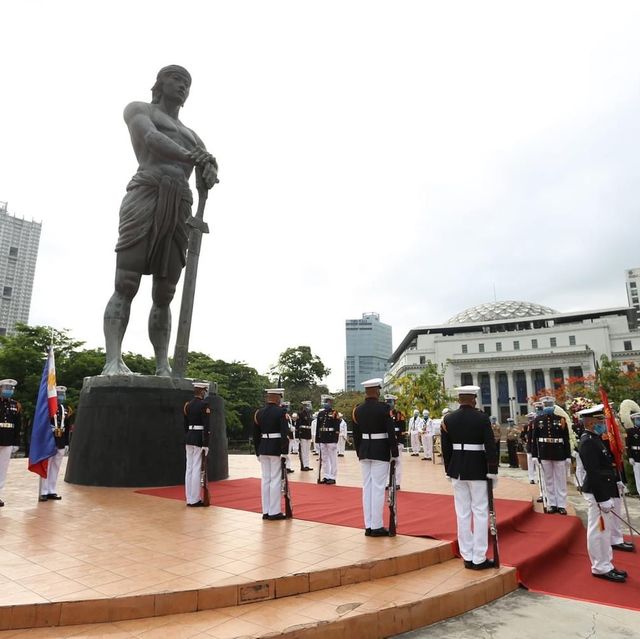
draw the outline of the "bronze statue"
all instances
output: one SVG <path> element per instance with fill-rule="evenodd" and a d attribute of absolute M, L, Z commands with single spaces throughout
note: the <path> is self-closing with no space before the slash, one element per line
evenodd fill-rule
<path fill-rule="evenodd" d="M 217 161 L 206 149 L 202 140 L 179 120 L 179 112 L 189 95 L 191 76 L 183 67 L 172 65 L 160 70 L 153 88 L 151 103 L 132 102 L 125 108 L 124 118 L 129 130 L 134 151 L 139 164 L 138 170 L 128 185 L 120 210 L 119 235 L 116 250 L 115 290 L 106 307 L 104 315 L 104 329 L 106 345 L 106 363 L 101 375 L 132 374 L 122 359 L 122 342 L 129 318 L 131 303 L 137 292 L 143 274 L 153 275 L 152 296 L 153 302 L 149 318 L 149 336 L 155 351 L 156 375 L 172 376 L 168 358 L 168 347 L 171 329 L 170 305 L 185 262 L 191 214 L 192 196 L 187 182 L 195 166 L 198 188 L 211 189 L 217 181 Z"/>

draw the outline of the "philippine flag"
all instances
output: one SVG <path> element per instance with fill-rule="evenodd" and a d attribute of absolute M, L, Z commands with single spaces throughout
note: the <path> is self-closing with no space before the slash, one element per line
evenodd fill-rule
<path fill-rule="evenodd" d="M 28 469 L 44 478 L 47 478 L 48 466 L 48 461 L 56 452 L 56 447 L 51 425 L 51 418 L 57 413 L 58 405 L 57 401 L 55 364 L 53 347 L 50 346 L 44 368 L 39 389 L 33 423 L 29 455 Z"/>

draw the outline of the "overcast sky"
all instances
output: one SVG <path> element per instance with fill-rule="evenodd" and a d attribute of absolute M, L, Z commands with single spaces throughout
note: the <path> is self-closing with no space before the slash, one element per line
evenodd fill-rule
<path fill-rule="evenodd" d="M 43 222 L 30 322 L 64 328 L 91 347 L 103 345 L 102 315 L 113 286 L 119 205 L 136 163 L 121 112 L 129 101 L 148 100 L 158 69 L 167 64 L 181 64 L 190 70 L 194 83 L 180 119 L 197 132 L 218 160 L 220 182 L 210 194 L 205 215 L 212 232 L 203 242 L 190 347 L 228 361 L 240 360 L 265 373 L 285 347 L 306 344 L 334 371 L 328 381 L 332 390 L 343 388 L 344 320 L 375 310 L 393 329 L 394 349 L 412 326 L 441 323 L 468 306 L 498 298 L 533 301 L 563 311 L 625 305 L 624 269 L 640 265 L 638 227 L 640 200 L 640 2 L 457 2 L 293 1 L 163 2 L 32 2 L 24 0 L 0 6 L 3 63 L 0 150 L 0 197 L 11 213 Z M 150 282 L 146 280 L 135 300 L 123 349 L 152 355 L 146 328 L 150 301 Z M 173 301 L 174 341 L 181 291 Z"/>

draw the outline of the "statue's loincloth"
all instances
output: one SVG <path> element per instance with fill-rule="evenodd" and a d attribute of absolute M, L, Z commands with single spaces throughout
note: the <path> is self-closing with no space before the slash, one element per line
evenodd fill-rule
<path fill-rule="evenodd" d="M 143 273 L 167 278 L 172 255 L 177 255 L 181 261 L 181 267 L 185 266 L 188 241 L 188 229 L 186 223 L 190 216 L 193 199 L 187 180 L 155 175 L 147 171 L 139 171 L 130 181 L 120 209 L 119 236 L 115 251 L 119 252 L 141 244 L 140 250 L 146 250 Z"/>

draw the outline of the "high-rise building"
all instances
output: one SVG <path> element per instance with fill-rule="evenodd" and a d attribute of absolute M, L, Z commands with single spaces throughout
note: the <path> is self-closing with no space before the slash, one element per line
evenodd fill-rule
<path fill-rule="evenodd" d="M 381 322 L 378 313 L 363 313 L 362 319 L 345 320 L 346 342 L 345 375 L 345 391 L 362 390 L 361 382 L 371 378 L 384 377 L 392 351 L 392 327 Z"/>
<path fill-rule="evenodd" d="M 0 335 L 11 334 L 17 322 L 28 323 L 34 276 L 41 230 L 41 223 L 14 216 L 7 212 L 7 202 L 0 202 Z"/>
<path fill-rule="evenodd" d="M 626 287 L 629 306 L 632 306 L 635 310 L 635 315 L 636 323 L 640 325 L 640 303 L 639 299 L 640 279 L 640 267 L 626 270 Z"/>

